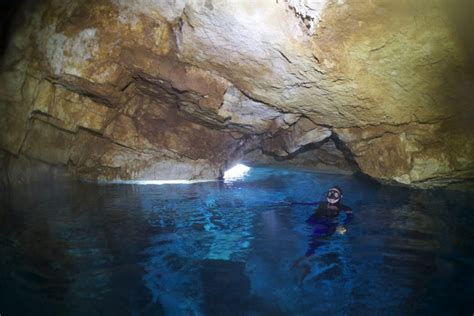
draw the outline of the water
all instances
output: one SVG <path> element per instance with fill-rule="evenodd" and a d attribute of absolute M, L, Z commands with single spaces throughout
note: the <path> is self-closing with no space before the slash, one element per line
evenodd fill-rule
<path fill-rule="evenodd" d="M 302 171 L 262 168 L 253 168 L 244 180 L 170 185 L 93 184 L 89 183 L 53 183 L 48 186 L 27 187 L 2 196 L 0 214 L 0 312 L 1 316 L 18 315 L 311 315 L 326 313 L 332 315 L 358 315 L 362 314 L 393 315 L 472 314 L 474 310 L 474 194 L 449 191 L 423 191 L 379 186 L 348 176 L 321 174 Z M 355 216 L 344 235 L 335 234 L 325 239 L 314 256 L 294 264 L 306 251 L 311 230 L 303 221 L 313 212 L 313 206 L 289 205 L 288 201 L 316 201 L 335 183 L 344 189 L 344 203 L 353 208 Z"/>

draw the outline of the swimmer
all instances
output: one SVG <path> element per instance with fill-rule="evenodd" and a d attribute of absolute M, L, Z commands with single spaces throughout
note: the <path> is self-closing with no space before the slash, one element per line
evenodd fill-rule
<path fill-rule="evenodd" d="M 330 236 L 334 233 L 344 234 L 348 231 L 345 226 L 352 220 L 353 216 L 351 208 L 341 203 L 343 195 L 341 187 L 333 186 L 325 193 L 326 201 L 303 203 L 295 202 L 291 204 L 312 205 L 317 205 L 318 207 L 315 211 L 306 221 L 312 228 L 312 232 L 310 238 L 308 248 L 304 256 L 295 261 L 294 266 L 298 266 L 303 260 L 313 255 L 318 247 L 323 244 L 324 238 Z M 306 266 L 300 282 L 302 282 L 304 279 L 311 271 L 310 267 Z M 341 211 L 345 212 L 345 220 L 341 223 L 338 222 L 338 218 Z"/>
<path fill-rule="evenodd" d="M 306 221 L 309 224 L 315 228 L 313 234 L 317 236 L 329 235 L 336 232 L 343 234 L 347 231 L 345 225 L 352 220 L 353 215 L 351 208 L 341 203 L 341 200 L 343 196 L 341 188 L 335 186 L 330 188 L 326 194 L 326 201 L 318 202 L 318 207 L 315 211 Z M 341 211 L 345 212 L 346 217 L 343 223 L 339 224 L 337 220 Z"/>

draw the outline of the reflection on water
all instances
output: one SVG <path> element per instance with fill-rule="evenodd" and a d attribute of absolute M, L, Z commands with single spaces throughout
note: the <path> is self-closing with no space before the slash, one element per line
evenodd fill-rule
<path fill-rule="evenodd" d="M 122 184 L 100 185 L 85 183 L 56 183 L 49 186 L 29 187 L 2 196 L 0 214 L 0 313 L 6 315 L 107 315 L 233 315 L 238 314 L 273 315 L 286 314 L 313 315 L 319 313 L 344 314 L 393 314 L 472 313 L 474 305 L 471 301 L 474 291 L 474 198 L 472 194 L 446 191 L 419 191 L 375 186 L 351 177 L 255 167 L 245 180 L 154 186 Z M 289 205 L 288 201 L 317 201 L 326 190 L 335 183 L 343 188 L 345 203 L 353 208 L 355 216 L 345 235 L 332 235 L 324 241 L 310 260 L 311 272 L 300 284 L 302 270 L 291 263 L 305 254 L 312 230 L 303 223 L 313 210 L 311 206 Z"/>

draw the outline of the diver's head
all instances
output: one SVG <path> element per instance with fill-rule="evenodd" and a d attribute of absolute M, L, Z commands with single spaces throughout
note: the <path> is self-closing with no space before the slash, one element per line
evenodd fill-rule
<path fill-rule="evenodd" d="M 338 186 L 334 186 L 330 188 L 326 194 L 326 198 L 328 203 L 332 204 L 336 204 L 339 203 L 342 198 L 342 191 Z"/>

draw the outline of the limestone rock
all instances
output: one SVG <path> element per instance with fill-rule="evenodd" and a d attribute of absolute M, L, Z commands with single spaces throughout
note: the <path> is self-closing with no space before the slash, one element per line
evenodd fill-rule
<path fill-rule="evenodd" d="M 295 167 L 313 169 L 323 172 L 337 173 L 352 174 L 358 170 L 344 155 L 337 147 L 333 141 L 330 139 L 317 147 L 308 148 L 308 150 L 303 150 L 295 156 L 281 156 L 269 155 L 258 148 L 248 152 L 242 157 L 240 161 L 248 165 L 259 165 L 283 167 Z"/>
<path fill-rule="evenodd" d="M 279 156 L 287 156 L 296 152 L 306 146 L 312 144 L 317 144 L 326 140 L 330 137 L 332 133 L 330 129 L 316 125 L 316 124 L 306 118 L 300 118 L 297 122 L 287 129 L 275 134 L 264 142 L 264 150 L 271 153 L 274 153 Z"/>
<path fill-rule="evenodd" d="M 32 183 L 43 183 L 47 185 L 54 181 L 67 181 L 71 179 L 65 167 L 61 165 L 53 165 L 40 161 L 36 159 L 27 157 L 23 155 L 15 156 L 5 152 L 0 152 L 0 173 L 1 177 L 0 186 L 0 191 L 9 189 L 12 187 L 16 187 Z"/>
<path fill-rule="evenodd" d="M 52 165 L 64 165 L 68 162 L 70 154 L 71 145 L 74 135 L 71 133 L 55 128 L 51 125 L 37 120 L 33 120 L 30 128 L 24 142 L 21 152 L 27 156 Z"/>
<path fill-rule="evenodd" d="M 0 150 L 0 192 L 6 191 L 10 185 L 9 181 L 10 182 L 7 170 L 8 170 L 10 154 L 4 151 Z"/>
<path fill-rule="evenodd" d="M 402 183 L 424 188 L 430 187 L 434 184 L 444 186 L 452 184 L 468 183 L 474 174 L 474 166 L 472 158 L 467 157 L 474 157 L 473 147 L 471 143 L 460 138 L 458 133 L 443 124 L 411 124 L 400 126 L 377 126 L 362 128 L 334 129 L 337 135 L 350 149 L 361 170 L 375 178 L 390 183 Z M 442 135 L 434 139 L 433 135 Z"/>
<path fill-rule="evenodd" d="M 17 28 L 2 59 L 0 74 L 0 149 L 6 152 L 8 169 L 25 164 L 46 172 L 49 165 L 80 178 L 109 180 L 150 178 L 171 179 L 217 178 L 226 166 L 253 153 L 255 162 L 277 160 L 326 169 L 354 170 L 354 162 L 359 170 L 383 182 L 425 187 L 470 185 L 474 178 L 474 129 L 472 124 L 474 95 L 473 42 L 465 30 L 472 29 L 472 19 L 462 13 L 464 3 L 445 0 L 373 1 L 340 0 L 234 1 L 201 1 L 111 0 L 66 2 L 50 0 L 25 8 L 18 17 Z"/>
<path fill-rule="evenodd" d="M 78 133 L 71 155 L 72 166 L 74 166 L 73 171 L 87 179 L 94 180 L 120 180 L 129 179 L 133 180 L 137 179 L 154 180 L 168 180 L 172 179 L 187 180 L 204 178 L 211 179 L 215 178 L 219 176 L 219 169 L 208 162 L 203 160 L 195 160 L 187 158 L 182 158 L 178 155 L 170 151 L 163 150 L 160 152 L 148 150 L 144 151 L 138 151 L 109 142 L 108 140 L 86 131 L 82 131 Z"/>
<path fill-rule="evenodd" d="M 254 134 L 259 134 L 263 133 L 269 129 L 273 119 L 274 119 L 282 114 L 271 107 L 261 103 L 252 100 L 242 94 L 239 90 L 232 86 L 227 89 L 225 94 L 222 106 L 219 108 L 218 115 L 228 120 L 228 123 L 238 127 L 243 130 L 247 130 Z"/>

